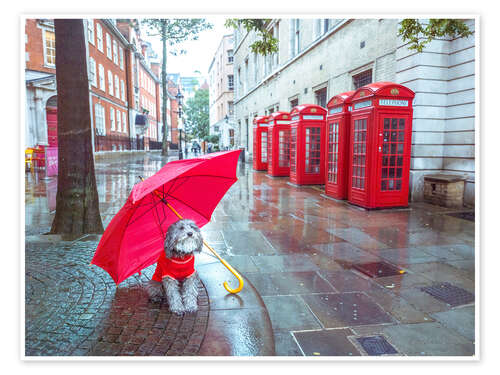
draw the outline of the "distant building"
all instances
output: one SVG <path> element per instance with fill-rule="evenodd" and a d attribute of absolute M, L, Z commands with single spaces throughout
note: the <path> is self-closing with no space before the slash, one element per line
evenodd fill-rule
<path fill-rule="evenodd" d="M 253 32 L 248 33 L 242 28 L 235 31 L 234 66 L 236 145 L 245 147 L 252 155 L 252 121 L 255 116 L 269 114 L 276 110 L 288 111 L 298 104 L 312 103 L 324 106 L 332 96 L 378 81 L 392 81 L 407 86 L 415 92 L 410 179 L 411 200 L 421 200 L 423 196 L 423 177 L 427 174 L 444 172 L 465 177 L 465 202 L 474 205 L 475 175 L 475 35 L 466 38 L 445 38 L 434 40 L 420 53 L 409 50 L 398 36 L 398 19 L 273 19 L 267 26 L 279 40 L 279 52 L 265 57 L 251 53 L 249 46 L 257 38 Z M 474 32 L 475 26 L 474 20 L 466 20 L 468 25 Z"/>
<path fill-rule="evenodd" d="M 210 135 L 219 135 L 219 146 L 223 149 L 229 149 L 235 146 L 234 136 L 235 132 L 234 115 L 234 83 L 233 60 L 233 54 L 234 44 L 232 35 L 224 35 L 216 51 L 209 68 L 210 112 Z"/>

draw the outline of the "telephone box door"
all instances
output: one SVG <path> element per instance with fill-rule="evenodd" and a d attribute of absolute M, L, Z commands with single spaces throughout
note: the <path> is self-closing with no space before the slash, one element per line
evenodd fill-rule
<path fill-rule="evenodd" d="M 379 113 L 377 162 L 376 187 L 376 200 L 379 205 L 399 205 L 404 206 L 408 204 L 409 174 L 409 170 L 411 147 L 411 117 L 406 113 L 392 113 Z"/>

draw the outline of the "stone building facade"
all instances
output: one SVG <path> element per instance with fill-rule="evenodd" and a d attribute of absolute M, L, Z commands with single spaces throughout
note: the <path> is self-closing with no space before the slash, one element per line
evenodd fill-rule
<path fill-rule="evenodd" d="M 224 150 L 235 147 L 234 136 L 235 129 L 234 122 L 234 80 L 233 57 L 234 42 L 233 35 L 225 35 L 222 38 L 213 58 L 209 68 L 210 112 L 210 135 L 219 135 L 219 147 Z"/>
<path fill-rule="evenodd" d="M 411 200 L 421 200 L 423 196 L 423 178 L 425 174 L 442 172 L 461 175 L 466 179 L 465 190 L 465 203 L 474 205 L 475 144 L 475 35 L 466 38 L 434 40 L 420 54 L 409 50 L 398 36 L 399 19 L 305 19 L 273 19 L 268 27 L 279 40 L 279 52 L 266 56 L 253 54 L 248 47 L 257 39 L 253 32 L 248 33 L 242 28 L 235 31 L 234 62 L 236 143 L 252 155 L 252 121 L 255 116 L 266 115 L 278 110 L 289 111 L 296 105 L 310 103 L 324 106 L 332 96 L 376 81 L 391 81 L 405 85 L 415 92 L 410 179 Z M 475 30 L 475 20 L 467 20 L 469 27 Z"/>

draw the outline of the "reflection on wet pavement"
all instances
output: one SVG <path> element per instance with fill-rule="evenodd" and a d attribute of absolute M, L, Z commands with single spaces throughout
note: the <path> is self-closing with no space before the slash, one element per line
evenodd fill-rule
<path fill-rule="evenodd" d="M 423 203 L 412 203 L 408 209 L 368 211 L 324 197 L 317 188 L 291 186 L 286 178 L 269 178 L 265 172 L 254 172 L 248 164 L 240 164 L 238 170 L 239 181 L 229 190 L 216 209 L 210 222 L 202 230 L 207 241 L 245 277 L 246 286 L 238 296 L 228 296 L 220 284 L 234 279 L 216 259 L 206 254 L 199 257 L 197 266 L 208 293 L 211 312 L 222 322 L 208 328 L 207 334 L 212 340 L 212 347 L 202 346 L 201 352 L 229 352 L 235 355 L 252 355 L 256 353 L 255 344 L 265 347 L 271 343 L 256 333 L 263 329 L 273 331 L 276 355 L 367 355 L 353 338 L 381 334 L 402 355 L 456 355 L 469 356 L 474 353 L 474 337 L 469 328 L 474 320 L 474 305 L 452 307 L 421 291 L 421 287 L 447 281 L 474 294 L 475 288 L 474 256 L 474 222 L 444 214 L 443 208 Z M 99 161 L 95 164 L 102 219 L 105 226 L 121 207 L 139 176 L 149 177 L 162 167 L 164 161 L 155 154 L 110 162 Z M 55 193 L 54 181 L 26 174 L 26 236 L 48 232 L 53 217 L 50 213 Z M 384 261 L 407 271 L 402 275 L 373 279 L 353 269 L 352 264 Z M 229 319 L 231 309 L 237 310 L 239 324 Z M 455 317 L 464 324 L 454 324 Z M 268 314 L 270 322 L 263 318 Z"/>

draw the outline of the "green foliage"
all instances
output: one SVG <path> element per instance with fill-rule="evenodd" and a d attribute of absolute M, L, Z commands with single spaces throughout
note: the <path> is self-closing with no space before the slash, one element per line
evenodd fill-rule
<path fill-rule="evenodd" d="M 201 139 L 207 139 L 209 132 L 209 90 L 200 89 L 195 92 L 194 97 L 188 99 L 184 108 L 186 119 L 185 123 L 186 127 L 186 132 L 195 137 Z"/>
<path fill-rule="evenodd" d="M 409 41 L 409 49 L 421 52 L 423 49 L 432 39 L 440 37 L 467 37 L 473 34 L 463 20 L 453 19 L 430 19 L 428 24 L 424 25 L 417 19 L 404 19 L 401 23 L 397 34 L 402 37 L 403 41 Z"/>
<path fill-rule="evenodd" d="M 273 36 L 272 31 L 267 28 L 272 19 L 236 19 L 232 18 L 226 20 L 225 25 L 227 27 L 232 27 L 236 29 L 242 25 L 247 32 L 254 31 L 259 39 L 250 45 L 251 51 L 258 54 L 265 55 L 271 54 L 277 52 L 279 47 L 279 41 Z"/>
<path fill-rule="evenodd" d="M 211 135 L 207 137 L 207 141 L 213 143 L 211 144 L 217 145 L 219 142 L 219 137 L 220 139 L 219 135 L 215 134 Z"/>
<path fill-rule="evenodd" d="M 203 19 L 173 19 L 175 18 L 159 19 L 142 19 L 141 24 L 147 27 L 148 35 L 153 36 L 159 36 L 162 41 L 167 41 L 171 46 L 189 40 L 197 40 L 200 32 L 213 27 L 214 26 Z"/>

